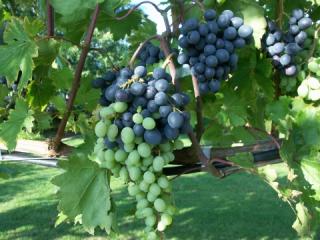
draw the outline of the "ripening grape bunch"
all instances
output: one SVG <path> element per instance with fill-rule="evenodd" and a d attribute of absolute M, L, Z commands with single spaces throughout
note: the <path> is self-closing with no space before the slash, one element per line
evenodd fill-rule
<path fill-rule="evenodd" d="M 182 134 L 187 133 L 191 127 L 189 122 L 190 116 L 184 109 L 190 100 L 186 94 L 176 92 L 171 82 L 171 77 L 163 68 L 155 68 L 152 74 L 147 74 L 147 69 L 143 66 L 138 66 L 133 71 L 128 68 L 124 68 L 114 75 L 113 81 L 105 90 L 105 96 L 108 105 L 100 109 L 99 120 L 95 127 L 95 133 L 98 138 L 94 150 L 95 161 L 99 163 L 101 167 L 109 169 L 115 177 L 120 177 L 128 186 L 129 195 L 134 196 L 137 202 L 135 216 L 145 220 L 146 230 L 149 239 L 158 239 L 158 233 L 163 231 L 171 224 L 175 209 L 171 194 L 171 185 L 168 179 L 162 172 L 163 168 L 174 159 L 173 150 L 183 148 L 183 143 L 177 138 Z"/>
<path fill-rule="evenodd" d="M 298 71 L 296 56 L 304 50 L 307 46 L 308 35 L 307 31 L 313 24 L 312 20 L 303 10 L 299 9 L 295 9 L 292 13 L 289 20 L 288 30 L 284 32 L 280 29 L 274 21 L 268 20 L 267 31 L 263 38 L 262 43 L 263 47 L 269 56 L 272 60 L 274 67 L 280 71 L 287 76 L 295 76 Z"/>
<path fill-rule="evenodd" d="M 238 56 L 235 50 L 242 48 L 251 42 L 252 38 L 253 30 L 250 26 L 244 25 L 244 21 L 242 18 L 235 16 L 233 12 L 229 10 L 224 10 L 221 15 L 217 15 L 216 11 L 212 9 L 207 9 L 204 14 L 205 22 L 200 22 L 195 18 L 190 18 L 183 23 L 180 29 L 181 34 L 179 38 L 179 45 L 182 49 L 182 53 L 178 57 L 179 64 L 188 64 L 191 69 L 191 73 L 198 79 L 200 93 L 203 94 L 210 92 L 217 92 L 219 89 L 222 81 L 228 78 L 229 74 L 235 71 L 238 63 Z"/>

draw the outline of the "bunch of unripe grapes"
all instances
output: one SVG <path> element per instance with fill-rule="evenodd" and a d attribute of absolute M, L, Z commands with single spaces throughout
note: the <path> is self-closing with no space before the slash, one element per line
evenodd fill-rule
<path fill-rule="evenodd" d="M 179 45 L 182 49 L 182 53 L 178 57 L 178 62 L 181 64 L 188 64 L 191 68 L 191 73 L 197 78 L 199 85 L 199 89 L 202 94 L 210 92 L 217 92 L 220 88 L 221 81 L 227 79 L 230 73 L 236 70 L 238 60 L 238 56 L 235 50 L 243 47 L 251 42 L 252 38 L 253 30 L 250 26 L 244 25 L 243 19 L 235 16 L 233 12 L 229 10 L 225 10 L 219 16 L 214 9 L 209 9 L 204 14 L 205 22 L 199 22 L 197 19 L 193 18 L 186 20 L 182 25 L 180 29 L 181 34 L 179 40 Z"/>
<path fill-rule="evenodd" d="M 294 76 L 298 73 L 297 60 L 297 55 L 301 53 L 305 49 L 309 46 L 312 41 L 308 39 L 308 30 L 313 24 L 311 18 L 300 9 L 294 9 L 290 18 L 289 21 L 288 31 L 284 32 L 280 29 L 274 21 L 268 21 L 267 31 L 263 38 L 262 44 L 269 57 L 272 58 L 273 66 L 287 76 Z"/>
<path fill-rule="evenodd" d="M 105 95 L 108 106 L 102 107 L 99 114 L 100 119 L 95 128 L 95 132 L 98 138 L 94 151 L 95 159 L 101 166 L 110 170 L 114 176 L 122 178 L 128 185 L 129 194 L 137 199 L 136 212 L 136 217 L 144 219 L 149 239 L 158 239 L 158 233 L 164 231 L 167 226 L 171 224 L 175 209 L 171 196 L 171 186 L 169 180 L 162 172 L 163 168 L 174 159 L 173 150 L 183 148 L 183 143 L 177 138 L 182 134 L 187 133 L 191 128 L 189 121 L 191 116 L 184 110 L 189 101 L 189 97 L 185 94 L 176 92 L 172 84 L 170 75 L 162 68 L 155 68 L 152 74 L 147 74 L 147 69 L 143 66 L 138 66 L 133 71 L 128 68 L 124 68 L 114 75 L 114 80 L 105 90 Z"/>
<path fill-rule="evenodd" d="M 308 69 L 310 73 L 307 77 L 305 73 L 303 71 L 304 75 L 303 77 L 302 75 L 302 82 L 300 86 L 298 88 L 298 95 L 302 97 L 308 99 L 306 100 L 316 101 L 320 100 L 320 57 L 316 58 L 313 58 L 308 64 Z"/>

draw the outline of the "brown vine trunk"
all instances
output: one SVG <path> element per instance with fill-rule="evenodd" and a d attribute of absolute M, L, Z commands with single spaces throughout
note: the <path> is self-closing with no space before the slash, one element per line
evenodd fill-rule
<path fill-rule="evenodd" d="M 47 6 L 47 33 L 48 37 L 50 37 L 54 36 L 54 10 L 52 6 L 51 5 L 49 0 L 47 0 L 46 4 Z"/>
<path fill-rule="evenodd" d="M 95 27 L 97 19 L 99 12 L 99 5 L 97 5 L 92 16 L 92 18 L 90 24 L 88 28 L 87 35 L 85 39 L 84 45 L 77 65 L 72 86 L 67 104 L 67 108 L 59 125 L 53 144 L 52 148 L 55 153 L 57 152 L 61 143 L 61 139 L 63 138 L 64 133 L 67 122 L 71 114 L 76 95 L 80 86 L 81 78 L 82 73 L 87 55 L 90 49 L 90 45 Z"/>

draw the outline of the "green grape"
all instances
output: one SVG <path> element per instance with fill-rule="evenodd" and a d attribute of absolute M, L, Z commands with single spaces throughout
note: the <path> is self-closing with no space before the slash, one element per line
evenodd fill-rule
<path fill-rule="evenodd" d="M 116 138 L 118 134 L 118 127 L 114 124 L 110 125 L 110 126 L 108 130 L 107 135 L 110 140 L 112 140 L 116 139 Z"/>
<path fill-rule="evenodd" d="M 177 211 L 175 207 L 171 205 L 169 205 L 166 210 L 165 212 L 170 215 L 173 216 L 175 214 L 176 214 Z"/>
<path fill-rule="evenodd" d="M 142 199 L 138 201 L 137 204 L 136 208 L 139 209 L 144 209 L 148 207 L 149 203 L 147 200 L 148 199 Z"/>
<path fill-rule="evenodd" d="M 158 235 L 154 232 L 149 232 L 147 236 L 147 240 L 157 240 L 158 239 Z"/>
<path fill-rule="evenodd" d="M 309 77 L 307 80 L 308 81 L 308 85 L 310 88 L 315 90 L 320 88 L 320 83 L 318 79 L 313 77 Z"/>
<path fill-rule="evenodd" d="M 174 148 L 178 150 L 180 150 L 184 148 L 184 146 L 183 142 L 179 139 L 177 139 L 174 143 Z"/>
<path fill-rule="evenodd" d="M 147 200 L 150 202 L 154 202 L 157 198 L 157 196 L 156 196 L 152 193 L 150 191 L 147 195 Z"/>
<path fill-rule="evenodd" d="M 111 170 L 112 173 L 115 177 L 119 177 L 119 175 L 121 167 L 119 164 L 116 164 Z"/>
<path fill-rule="evenodd" d="M 164 212 L 166 208 L 166 205 L 163 199 L 159 198 L 157 198 L 154 202 L 154 208 L 159 212 Z"/>
<path fill-rule="evenodd" d="M 153 209 L 149 207 L 145 208 L 142 210 L 142 213 L 144 217 L 153 216 L 154 214 Z"/>
<path fill-rule="evenodd" d="M 118 149 L 115 153 L 114 157 L 116 161 L 122 163 L 127 159 L 128 155 L 124 150 L 120 149 Z"/>
<path fill-rule="evenodd" d="M 162 222 L 167 226 L 171 224 L 172 222 L 172 216 L 166 213 L 163 213 L 161 216 L 160 221 Z"/>
<path fill-rule="evenodd" d="M 139 165 L 140 161 L 140 156 L 137 150 L 132 151 L 131 153 L 129 153 L 126 163 L 129 165 Z"/>
<path fill-rule="evenodd" d="M 128 153 L 132 152 L 135 148 L 135 144 L 125 144 L 124 146 L 124 150 Z"/>
<path fill-rule="evenodd" d="M 145 219 L 145 223 L 146 225 L 151 227 L 155 225 L 156 223 L 156 216 L 152 215 L 150 216 L 149 216 Z"/>
<path fill-rule="evenodd" d="M 159 186 L 155 183 L 154 183 L 150 185 L 149 192 L 156 196 L 159 196 L 161 192 L 161 190 Z"/>
<path fill-rule="evenodd" d="M 143 117 L 140 113 L 136 113 L 134 114 L 132 119 L 135 124 L 141 124 L 143 121 Z"/>
<path fill-rule="evenodd" d="M 109 107 L 105 107 L 100 110 L 100 115 L 102 119 L 105 119 L 113 116 L 115 112 L 113 108 Z"/>
<path fill-rule="evenodd" d="M 304 98 L 308 96 L 309 90 L 308 86 L 303 82 L 298 88 L 298 90 L 297 88 L 298 94 L 299 96 Z"/>
<path fill-rule="evenodd" d="M 145 181 L 150 184 L 154 182 L 155 180 L 155 176 L 152 172 L 148 171 L 144 173 L 143 177 L 144 181 Z"/>
<path fill-rule="evenodd" d="M 130 178 L 134 181 L 137 181 L 141 176 L 141 170 L 137 167 L 130 167 L 129 170 L 129 174 Z"/>
<path fill-rule="evenodd" d="M 143 142 L 145 140 L 141 137 L 136 137 L 134 141 L 136 143 L 134 144 L 139 144 Z"/>
<path fill-rule="evenodd" d="M 143 159 L 143 166 L 149 167 L 153 162 L 153 159 L 151 155 L 150 157 L 146 158 Z"/>
<path fill-rule="evenodd" d="M 141 157 L 146 158 L 147 158 L 151 156 L 151 148 L 149 144 L 145 143 L 140 143 L 138 146 L 137 150 Z"/>
<path fill-rule="evenodd" d="M 120 178 L 122 178 L 124 182 L 127 182 L 129 179 L 129 175 L 127 170 L 126 167 L 122 167 L 120 170 L 119 174 Z"/>
<path fill-rule="evenodd" d="M 104 145 L 104 139 L 105 138 L 101 137 L 97 139 L 97 144 L 101 144 Z"/>
<path fill-rule="evenodd" d="M 140 191 L 139 186 L 134 184 L 130 185 L 128 187 L 128 192 L 130 196 L 134 196 L 138 194 Z"/>
<path fill-rule="evenodd" d="M 306 77 L 306 72 L 301 70 L 300 72 L 299 70 L 297 77 L 300 82 L 302 82 Z"/>
<path fill-rule="evenodd" d="M 314 61 L 310 62 L 309 61 L 308 68 L 311 72 L 317 73 L 320 69 L 319 70 L 319 65 Z"/>
<path fill-rule="evenodd" d="M 165 223 L 160 220 L 157 225 L 157 229 L 159 232 L 163 232 L 166 228 L 167 226 L 164 224 Z"/>
<path fill-rule="evenodd" d="M 165 143 L 161 144 L 160 143 L 159 147 L 162 152 L 168 152 L 172 150 L 171 148 L 171 144 L 168 142 Z"/>
<path fill-rule="evenodd" d="M 113 150 L 109 149 L 107 149 L 104 153 L 105 162 L 106 161 L 113 161 L 113 163 L 115 159 L 115 155 Z"/>
<path fill-rule="evenodd" d="M 138 201 L 142 199 L 145 199 L 146 195 L 145 197 L 145 193 L 141 192 L 140 192 L 134 197 L 136 197 L 136 201 Z"/>
<path fill-rule="evenodd" d="M 100 121 L 96 124 L 95 129 L 95 133 L 97 137 L 101 138 L 105 136 L 107 132 L 107 127 L 103 121 Z"/>
<path fill-rule="evenodd" d="M 151 130 L 155 128 L 156 124 L 154 120 L 155 119 L 153 119 L 149 117 L 148 117 L 144 119 L 142 124 L 145 129 L 147 130 Z"/>
<path fill-rule="evenodd" d="M 169 160 L 170 162 L 174 160 L 175 158 L 174 154 L 171 152 L 166 153 L 168 154 Z"/>
<path fill-rule="evenodd" d="M 310 99 L 312 101 L 318 101 L 320 98 L 320 90 L 310 90 L 308 95 L 308 99 Z"/>
<path fill-rule="evenodd" d="M 155 157 L 155 158 L 153 162 L 153 168 L 155 172 L 159 172 L 162 171 L 163 167 L 164 167 L 165 163 L 164 159 L 160 156 L 159 156 Z"/>
<path fill-rule="evenodd" d="M 121 134 L 121 140 L 122 140 L 124 144 L 129 144 L 134 142 L 135 136 L 135 135 L 132 128 L 128 127 L 126 127 L 122 129 Z"/>
<path fill-rule="evenodd" d="M 122 113 L 126 111 L 128 107 L 127 103 L 123 102 L 117 102 L 115 103 L 114 103 L 113 107 L 115 111 L 115 112 L 120 113 Z"/>
<path fill-rule="evenodd" d="M 152 114 L 152 117 L 155 119 L 160 119 L 161 117 L 160 113 L 158 112 L 156 112 Z"/>
<path fill-rule="evenodd" d="M 144 192 L 147 193 L 149 188 L 149 184 L 144 181 L 141 181 L 139 185 L 139 189 Z"/>
<path fill-rule="evenodd" d="M 160 177 L 159 177 L 157 182 L 160 187 L 164 189 L 168 188 L 169 186 L 169 182 L 166 176 L 162 176 Z"/>

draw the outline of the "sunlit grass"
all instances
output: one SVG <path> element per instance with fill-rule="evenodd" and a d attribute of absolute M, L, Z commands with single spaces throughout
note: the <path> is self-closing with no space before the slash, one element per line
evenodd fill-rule
<path fill-rule="evenodd" d="M 268 240 L 275 239 L 288 240 L 297 239 L 295 234 L 291 227 L 294 217 L 289 207 L 278 199 L 277 195 L 260 179 L 242 172 L 222 180 L 217 180 L 207 174 L 195 174 L 182 177 L 174 181 L 175 201 L 180 210 L 180 214 L 175 217 L 174 223 L 166 233 L 167 239 L 188 240 L 231 239 L 242 239 L 247 240 L 251 239 Z M 59 174 L 60 170 L 28 165 L 9 165 L 15 167 L 18 173 L 14 178 L 7 180 L 0 180 L 0 239 L 65 239 L 69 240 L 76 239 L 107 239 L 104 233 L 98 232 L 94 237 L 87 234 L 78 226 L 63 224 L 55 229 L 54 225 L 57 212 L 56 208 L 57 202 L 54 195 L 56 188 L 48 181 L 55 175 Z M 117 203 L 119 218 L 119 227 L 121 234 L 115 239 L 143 239 L 143 222 L 133 217 L 135 204 L 133 199 L 128 196 L 125 187 L 118 181 L 112 181 L 113 193 Z M 280 164 L 278 168 L 280 173 L 284 171 Z"/>

